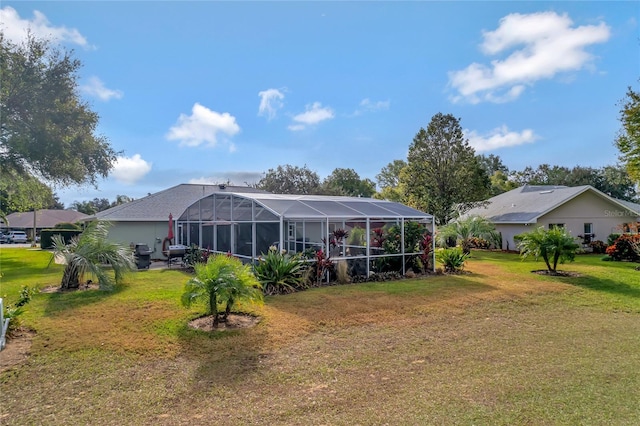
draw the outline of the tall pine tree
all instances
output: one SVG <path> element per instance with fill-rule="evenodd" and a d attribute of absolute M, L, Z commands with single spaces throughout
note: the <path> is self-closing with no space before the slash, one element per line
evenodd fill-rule
<path fill-rule="evenodd" d="M 401 175 L 409 204 L 434 215 L 438 224 L 445 224 L 462 212 L 466 211 L 488 197 L 490 184 L 489 177 L 476 156 L 474 150 L 465 138 L 458 119 L 449 114 L 438 113 L 433 117 L 426 130 L 421 128 L 410 145 L 406 172 Z"/>

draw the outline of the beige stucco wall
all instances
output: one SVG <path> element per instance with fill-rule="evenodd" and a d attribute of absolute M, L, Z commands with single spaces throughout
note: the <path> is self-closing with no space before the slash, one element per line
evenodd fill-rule
<path fill-rule="evenodd" d="M 162 242 L 168 233 L 168 224 L 165 220 L 164 222 L 114 222 L 109 230 L 109 239 L 121 243 L 129 245 L 130 244 L 140 243 L 147 244 L 150 250 L 154 250 L 150 257 L 153 259 L 164 259 L 162 252 Z"/>
<path fill-rule="evenodd" d="M 539 218 L 538 225 L 548 228 L 549 224 L 553 224 L 562 223 L 569 232 L 575 236 L 584 234 L 584 223 L 592 223 L 592 231 L 595 235 L 596 240 L 606 241 L 609 234 L 614 233 L 620 233 L 622 225 L 626 223 L 633 223 L 638 221 L 638 217 L 630 211 L 599 196 L 591 192 L 585 192 L 568 202 Z"/>
<path fill-rule="evenodd" d="M 514 240 L 514 236 L 531 230 L 533 226 L 529 226 L 522 224 L 496 224 L 496 230 L 501 233 L 502 237 L 502 250 L 517 250 L 516 244 Z"/>
<path fill-rule="evenodd" d="M 496 224 L 496 229 L 503 234 L 503 249 L 516 250 L 516 244 L 512 236 L 529 231 L 534 227 L 542 226 L 547 230 L 550 224 L 564 224 L 565 228 L 574 236 L 584 235 L 584 223 L 592 223 L 592 231 L 595 235 L 595 240 L 606 241 L 609 234 L 621 232 L 621 226 L 626 223 L 631 223 L 638 221 L 638 217 L 628 210 L 601 197 L 591 192 L 587 191 L 539 218 L 537 223 L 529 225 L 512 225 Z"/>

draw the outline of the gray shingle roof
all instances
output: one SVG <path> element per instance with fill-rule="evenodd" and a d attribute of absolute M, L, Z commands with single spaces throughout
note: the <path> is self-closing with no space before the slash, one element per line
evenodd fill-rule
<path fill-rule="evenodd" d="M 629 208 L 640 215 L 640 206 L 636 204 L 622 201 L 609 196 L 588 185 L 574 187 L 558 186 L 538 186 L 527 185 L 490 198 L 486 206 L 475 208 L 467 212 L 466 215 L 478 215 L 486 217 L 494 223 L 535 223 L 539 217 L 549 212 L 586 191 L 591 191 L 604 198 L 623 207 Z"/>
<path fill-rule="evenodd" d="M 36 228 L 53 228 L 56 224 L 63 223 L 74 223 L 88 217 L 88 215 L 70 209 L 64 210 L 42 209 L 36 211 Z M 13 213 L 7 216 L 7 219 L 11 228 L 26 228 L 31 229 L 34 225 L 34 216 L 33 211 L 29 212 Z"/>
<path fill-rule="evenodd" d="M 265 191 L 249 187 L 235 186 L 227 186 L 223 188 L 218 185 L 188 184 L 181 184 L 153 194 L 146 197 L 99 212 L 94 217 L 101 220 L 114 221 L 167 221 L 170 213 L 177 219 L 192 203 L 215 192 L 258 193 L 264 193 Z"/>
<path fill-rule="evenodd" d="M 635 212 L 640 216 L 640 204 L 627 201 L 623 200 L 616 200 L 618 201 L 622 204 L 624 205 L 631 210 Z"/>

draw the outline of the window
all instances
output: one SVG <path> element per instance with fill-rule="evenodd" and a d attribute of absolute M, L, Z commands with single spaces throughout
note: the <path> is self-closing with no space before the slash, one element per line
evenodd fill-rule
<path fill-rule="evenodd" d="M 548 226 L 549 229 L 559 228 L 563 228 L 566 226 L 562 223 L 550 223 Z"/>
<path fill-rule="evenodd" d="M 583 240 L 583 244 L 589 244 L 591 243 L 594 236 L 593 231 L 593 224 L 591 223 L 584 223 L 584 234 L 581 236 Z"/>

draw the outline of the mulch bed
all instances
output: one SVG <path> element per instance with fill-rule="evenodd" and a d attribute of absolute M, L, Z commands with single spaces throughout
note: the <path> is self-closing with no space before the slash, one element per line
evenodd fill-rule
<path fill-rule="evenodd" d="M 260 317 L 247 314 L 235 314 L 231 313 L 225 322 L 220 322 L 214 330 L 213 325 L 213 317 L 210 315 L 197 318 L 189 322 L 189 327 L 199 330 L 206 331 L 217 331 L 232 330 L 248 328 L 255 326 L 261 321 Z"/>

